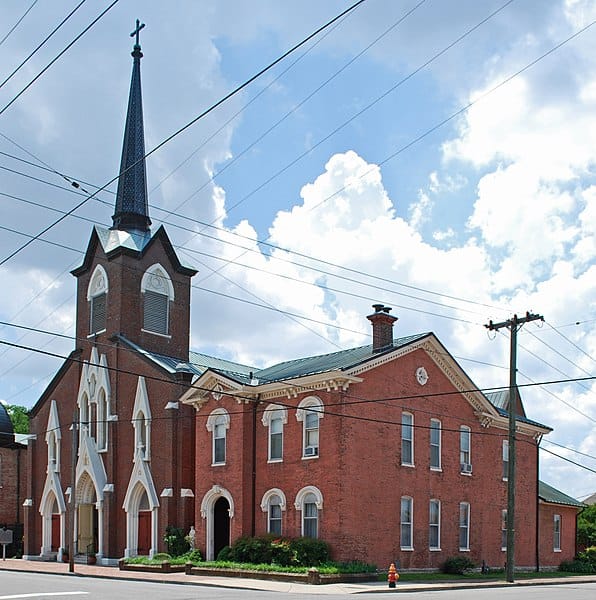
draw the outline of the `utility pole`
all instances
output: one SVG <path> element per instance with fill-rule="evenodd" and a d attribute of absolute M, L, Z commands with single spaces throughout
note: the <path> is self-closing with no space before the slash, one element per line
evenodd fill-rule
<path fill-rule="evenodd" d="M 526 312 L 525 317 L 520 318 L 515 314 L 512 319 L 495 324 L 491 319 L 485 327 L 489 330 L 498 330 L 506 326 L 510 331 L 510 371 L 508 411 L 509 415 L 508 440 L 508 484 L 507 519 L 506 578 L 508 582 L 514 582 L 515 514 L 515 484 L 516 462 L 515 443 L 517 387 L 516 381 L 517 341 L 517 332 L 525 323 L 537 320 L 545 321 L 543 316 Z"/>
<path fill-rule="evenodd" d="M 69 554 L 69 572 L 74 574 L 74 551 L 76 542 L 75 538 L 76 488 L 76 465 L 78 442 L 79 425 L 77 412 L 75 409 L 73 416 L 72 426 L 71 428 L 72 434 L 71 457 L 71 491 L 69 501 L 69 542 L 68 546 Z"/>

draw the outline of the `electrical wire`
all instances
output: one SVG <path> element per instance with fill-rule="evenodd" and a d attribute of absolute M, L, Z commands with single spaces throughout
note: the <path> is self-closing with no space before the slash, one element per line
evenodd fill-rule
<path fill-rule="evenodd" d="M 65 24 L 86 1 L 87 0 L 82 0 L 52 31 L 10 74 L 0 84 L 0 89 L 32 58 L 36 52 L 43 47 L 48 40 Z"/>
<path fill-rule="evenodd" d="M 115 0 L 103 11 L 78 35 L 49 63 L 7 104 L 0 110 L 0 116 L 26 91 L 65 53 L 90 29 L 116 4 L 117 4 L 119 0 Z"/>
<path fill-rule="evenodd" d="M 27 15 L 33 8 L 36 4 L 37 4 L 38 0 L 34 0 L 33 2 L 25 12 L 17 21 L 11 28 L 5 36 L 0 41 L 0 47 L 6 40 L 14 31 Z"/>

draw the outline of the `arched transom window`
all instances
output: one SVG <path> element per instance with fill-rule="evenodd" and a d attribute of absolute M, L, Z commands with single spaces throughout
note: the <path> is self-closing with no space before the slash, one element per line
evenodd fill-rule
<path fill-rule="evenodd" d="M 101 265 L 97 265 L 90 280 L 87 292 L 87 299 L 89 303 L 89 334 L 100 333 L 106 329 L 107 315 L 107 305 L 108 279 L 106 271 Z"/>

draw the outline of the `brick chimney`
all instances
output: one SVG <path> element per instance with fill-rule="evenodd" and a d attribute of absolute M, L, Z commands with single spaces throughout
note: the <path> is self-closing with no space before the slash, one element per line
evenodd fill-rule
<path fill-rule="evenodd" d="M 366 318 L 371 321 L 373 330 L 373 352 L 381 352 L 390 349 L 393 344 L 393 325 L 397 318 L 389 314 L 392 309 L 381 304 L 373 304 L 375 312 Z"/>

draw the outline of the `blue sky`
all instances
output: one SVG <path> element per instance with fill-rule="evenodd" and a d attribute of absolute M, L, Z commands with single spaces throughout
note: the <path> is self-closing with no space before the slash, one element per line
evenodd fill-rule
<path fill-rule="evenodd" d="M 148 158 L 151 216 L 155 226 L 164 222 L 182 258 L 200 269 L 193 286 L 192 348 L 257 366 L 370 342 L 370 304 L 380 301 L 395 308 L 397 336 L 433 330 L 480 388 L 508 384 L 508 339 L 488 336 L 483 324 L 529 310 L 545 315 L 545 326 L 528 325 L 520 332 L 519 383 L 564 382 L 522 389 L 529 416 L 555 428 L 543 447 L 596 471 L 596 388 L 593 380 L 573 381 L 596 372 L 596 26 L 578 33 L 596 19 L 596 7 L 589 0 L 452 0 L 370 0 Z M 338 1 L 242 2 L 238 0 L 156 2 L 120 1 L 0 117 L 0 193 L 0 251 L 0 261 L 27 239 L 9 229 L 33 236 L 58 217 L 47 207 L 69 211 L 80 199 L 60 176 L 7 156 L 12 155 L 69 175 L 90 190 L 111 180 L 118 170 L 131 66 L 131 31 L 137 17 L 147 24 L 141 33 L 146 147 L 152 148 L 349 5 Z M 68 272 L 80 263 L 93 222 L 111 224 L 113 195 L 104 191 L 42 237 L 67 248 L 36 241 L 1 267 L 0 320 L 73 336 L 75 282 Z M 23 350 L 0 348 L 0 400 L 32 406 L 61 361 Z M 3 80 L 78 2 L 52 3 L 40 0 L 0 47 Z M 5 105 L 109 3 L 86 2 L 54 37 L 0 91 L 0 111 Z M 542 452 L 541 478 L 578 498 L 596 491 L 596 474 Z M 67 355 L 74 341 L 2 327 L 0 339 Z M 1 40 L 32 2 L 6 0 L 0 8 Z"/>

